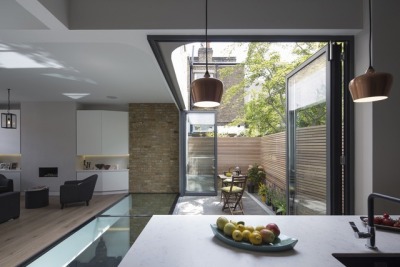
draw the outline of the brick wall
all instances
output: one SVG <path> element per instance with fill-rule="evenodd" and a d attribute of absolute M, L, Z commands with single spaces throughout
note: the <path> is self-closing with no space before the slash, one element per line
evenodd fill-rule
<path fill-rule="evenodd" d="M 179 192 L 179 112 L 174 104 L 129 104 L 129 151 L 130 155 L 129 164 L 130 168 L 129 175 L 129 191 L 133 193 L 175 193 Z"/>

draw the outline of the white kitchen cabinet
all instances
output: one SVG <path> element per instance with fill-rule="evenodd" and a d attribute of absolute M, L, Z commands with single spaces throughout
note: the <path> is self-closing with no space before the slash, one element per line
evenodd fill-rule
<path fill-rule="evenodd" d="M 85 111 L 77 110 L 77 154 L 80 155 L 88 154 L 95 155 L 102 153 L 101 145 L 102 139 L 102 119 L 100 111 L 84 110 Z"/>
<path fill-rule="evenodd" d="M 90 110 L 77 110 L 77 155 L 117 155 L 128 154 L 129 149 L 128 146 L 129 142 L 128 117 L 128 112 L 112 111 Z"/>
<path fill-rule="evenodd" d="M 20 171 L 10 170 L 9 171 L 5 170 L 4 171 L 0 171 L 0 174 L 4 175 L 6 178 L 14 180 L 13 181 L 14 192 L 15 191 L 20 191 L 21 189 L 20 176 Z"/>
<path fill-rule="evenodd" d="M 129 171 L 126 170 L 122 171 L 108 171 L 110 172 L 105 171 L 102 173 L 103 177 L 103 190 L 106 191 L 127 191 L 129 187 L 129 177 L 128 172 Z"/>
<path fill-rule="evenodd" d="M 0 128 L 0 154 L 20 154 L 20 118 L 21 120 L 20 111 L 18 110 L 10 110 L 10 113 L 16 114 L 17 118 L 17 125 L 16 129 L 10 129 Z M 0 110 L 0 113 L 7 113 L 7 110 Z"/>
<path fill-rule="evenodd" d="M 129 154 L 129 143 L 128 116 L 128 112 L 108 111 L 102 111 L 102 154 L 108 155 Z"/>
<path fill-rule="evenodd" d="M 94 174 L 98 174 L 98 177 L 95 188 L 95 193 L 105 193 L 110 192 L 108 193 L 117 192 L 128 192 L 129 186 L 129 174 L 128 170 L 114 170 L 110 171 L 104 170 L 84 170 L 82 171 L 77 171 L 77 179 L 80 180 L 84 179 Z"/>

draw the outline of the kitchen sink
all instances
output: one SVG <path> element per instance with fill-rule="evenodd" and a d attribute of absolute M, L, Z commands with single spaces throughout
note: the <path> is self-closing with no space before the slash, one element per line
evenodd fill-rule
<path fill-rule="evenodd" d="M 356 267 L 360 266 L 367 267 L 396 267 L 400 266 L 400 253 L 334 253 L 331 255 L 343 264 L 348 267 Z"/>

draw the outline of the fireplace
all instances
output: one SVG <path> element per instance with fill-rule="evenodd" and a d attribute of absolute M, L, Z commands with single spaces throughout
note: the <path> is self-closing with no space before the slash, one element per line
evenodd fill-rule
<path fill-rule="evenodd" d="M 56 167 L 39 167 L 39 177 L 58 177 L 58 168 Z"/>

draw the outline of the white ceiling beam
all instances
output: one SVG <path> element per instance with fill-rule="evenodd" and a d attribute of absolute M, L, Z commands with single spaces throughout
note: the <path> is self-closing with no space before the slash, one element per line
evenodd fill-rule
<path fill-rule="evenodd" d="M 43 5 L 38 1 L 36 0 L 16 0 L 16 3 L 17 2 L 29 12 L 39 20 L 47 27 L 51 30 L 68 30 L 68 28 L 55 16 Z"/>

